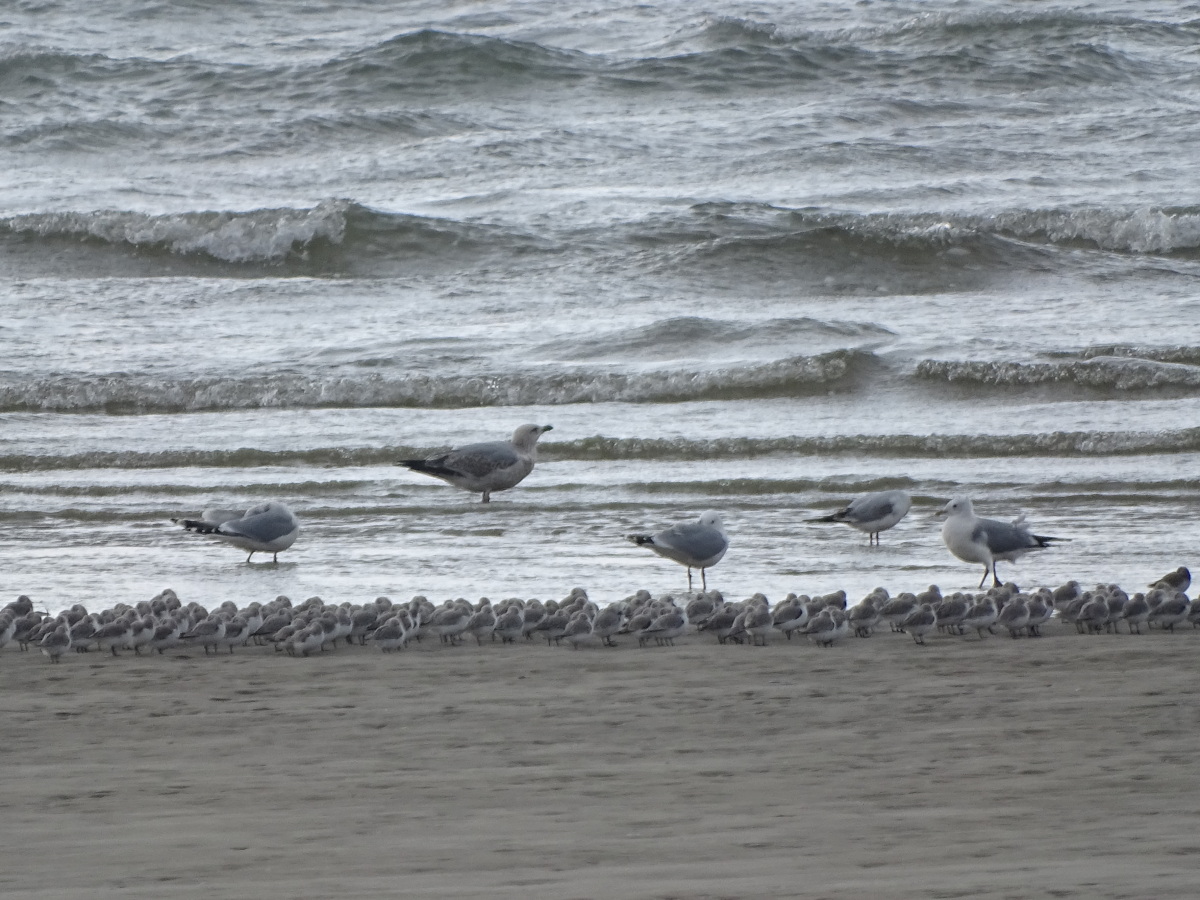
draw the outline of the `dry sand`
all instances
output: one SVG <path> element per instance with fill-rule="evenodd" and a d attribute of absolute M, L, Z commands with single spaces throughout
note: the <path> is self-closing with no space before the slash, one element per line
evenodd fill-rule
<path fill-rule="evenodd" d="M 429 646 L 386 656 L 367 646 L 297 660 L 261 647 L 211 659 L 193 651 L 143 658 L 72 654 L 59 665 L 9 646 L 0 655 L 3 706 L 0 895 L 6 900 L 96 898 L 637 898 L 1200 897 L 1200 714 L 1193 691 L 1200 632 L 1086 637 L 1055 621 L 1040 640 L 930 638 L 926 648 L 887 632 L 825 650 L 777 637 L 768 647 L 722 646 L 694 635 L 673 648 L 567 649 L 542 645 Z"/>

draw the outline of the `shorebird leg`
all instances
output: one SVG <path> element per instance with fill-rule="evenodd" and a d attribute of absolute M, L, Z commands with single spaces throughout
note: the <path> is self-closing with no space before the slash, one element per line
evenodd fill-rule
<path fill-rule="evenodd" d="M 256 551 L 251 551 L 248 556 L 247 559 L 247 564 L 251 561 L 253 554 Z"/>
<path fill-rule="evenodd" d="M 490 503 L 490 491 L 484 491 L 482 494 L 482 498 L 481 503 Z"/>

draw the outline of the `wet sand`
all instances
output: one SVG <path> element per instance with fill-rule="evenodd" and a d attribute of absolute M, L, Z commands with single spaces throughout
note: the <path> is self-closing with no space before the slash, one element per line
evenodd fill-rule
<path fill-rule="evenodd" d="M 422 646 L 392 655 L 355 647 L 300 660 L 253 646 L 215 659 L 192 650 L 145 658 L 70 654 L 59 666 L 10 646 L 0 652 L 3 705 L 0 896 L 26 898 L 375 898 L 383 896 L 479 898 L 860 898 L 1195 897 L 1200 891 L 1200 768 L 1195 754 L 1200 712 L 1192 691 L 1200 633 L 1083 637 L 1055 620 L 1041 639 L 929 637 L 926 648 L 887 632 L 826 649 L 776 637 L 767 648 L 723 646 L 693 635 L 672 648 L 569 649 L 544 646 Z"/>

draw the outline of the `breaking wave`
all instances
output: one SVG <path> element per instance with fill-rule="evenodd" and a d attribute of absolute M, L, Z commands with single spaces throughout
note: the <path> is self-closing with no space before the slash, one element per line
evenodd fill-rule
<path fill-rule="evenodd" d="M 239 378 L 212 377 L 179 379 L 115 376 L 84 378 L 53 378 L 0 384 L 0 411 L 108 412 L 115 413 L 180 412 L 266 408 L 368 407 L 428 407 L 517 406 L 615 402 L 648 403 L 796 396 L 846 387 L 874 359 L 869 353 L 835 351 L 815 356 L 799 356 L 760 365 L 703 370 L 676 370 L 634 374 L 572 371 L 541 374 L 499 374 L 492 376 L 430 376 L 346 378 L 280 374 Z"/>
<path fill-rule="evenodd" d="M 1025 363 L 998 361 L 956 361 L 922 360 L 916 367 L 917 376 L 934 382 L 1003 388 L 1065 385 L 1103 391 L 1129 392 L 1174 389 L 1190 393 L 1200 388 L 1200 366 L 1176 362 L 1168 362 L 1130 356 L 1108 356 L 1098 355 L 1088 359 L 1065 362 L 1045 362 Z"/>

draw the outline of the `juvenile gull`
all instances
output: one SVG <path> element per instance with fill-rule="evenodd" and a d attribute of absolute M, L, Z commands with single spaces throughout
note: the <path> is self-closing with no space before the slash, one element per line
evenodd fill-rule
<path fill-rule="evenodd" d="M 996 563 L 1001 560 L 1014 561 L 1029 551 L 1046 548 L 1056 541 L 1065 540 L 1057 537 L 1036 535 L 1030 532 L 1021 519 L 1008 523 L 976 517 L 970 498 L 958 497 L 949 501 L 939 514 L 948 516 L 942 528 L 942 540 L 953 555 L 964 561 L 981 563 L 985 566 L 980 588 L 990 572 L 997 587 L 1001 584 L 996 574 Z"/>
<path fill-rule="evenodd" d="M 516 429 L 511 441 L 493 441 L 465 445 L 438 456 L 422 459 L 401 460 L 398 464 L 411 470 L 432 476 L 464 490 L 482 494 L 482 503 L 490 502 L 491 493 L 512 488 L 530 474 L 536 462 L 536 444 L 541 435 L 553 428 L 549 425 L 525 424 Z"/>
<path fill-rule="evenodd" d="M 628 540 L 639 546 L 646 546 L 657 554 L 688 567 L 688 591 L 692 590 L 692 568 L 698 568 L 701 572 L 703 589 L 707 591 L 705 570 L 719 562 L 728 548 L 729 542 L 724 530 L 721 515 L 713 510 L 701 515 L 698 522 L 677 524 L 654 535 L 632 534 L 627 536 Z"/>
<path fill-rule="evenodd" d="M 249 552 L 248 563 L 255 552 L 271 553 L 276 563 L 278 552 L 290 548 L 298 536 L 300 528 L 298 520 L 286 505 L 276 500 L 252 507 L 243 513 L 230 510 L 206 510 L 200 519 L 172 519 L 174 523 L 181 524 L 187 530 L 211 535 Z"/>
<path fill-rule="evenodd" d="M 869 538 L 869 544 L 879 544 L 879 533 L 895 526 L 908 512 L 911 506 L 911 496 L 903 490 L 890 490 L 867 494 L 857 498 L 844 508 L 835 513 L 809 520 L 813 522 L 845 523 L 858 530 L 867 533 Z"/>

